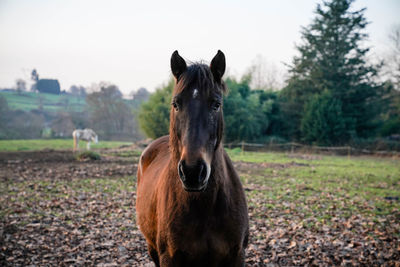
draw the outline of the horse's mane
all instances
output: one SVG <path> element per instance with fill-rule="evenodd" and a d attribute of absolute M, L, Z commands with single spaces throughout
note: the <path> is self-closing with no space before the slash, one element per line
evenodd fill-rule
<path fill-rule="evenodd" d="M 226 88 L 225 84 L 222 79 L 220 83 L 215 83 L 210 67 L 205 64 L 200 62 L 190 64 L 187 69 L 179 78 L 179 80 L 175 88 L 175 94 L 181 93 L 185 88 L 190 87 L 194 87 L 206 93 L 206 95 L 209 95 L 218 89 L 222 93 L 226 92 Z"/>

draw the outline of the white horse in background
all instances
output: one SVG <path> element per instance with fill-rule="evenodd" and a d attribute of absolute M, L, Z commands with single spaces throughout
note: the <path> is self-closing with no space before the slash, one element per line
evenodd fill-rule
<path fill-rule="evenodd" d="M 91 129 L 86 128 L 86 129 L 81 130 L 81 129 L 74 130 L 72 134 L 73 138 L 74 146 L 73 150 L 76 151 L 78 148 L 79 150 L 79 140 L 83 140 L 87 142 L 87 150 L 90 150 L 90 142 L 98 143 L 98 137 L 96 133 Z"/>

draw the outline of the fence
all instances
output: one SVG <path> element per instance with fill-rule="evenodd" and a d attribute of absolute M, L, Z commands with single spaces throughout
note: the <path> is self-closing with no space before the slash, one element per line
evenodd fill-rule
<path fill-rule="evenodd" d="M 364 149 L 356 148 L 349 146 L 331 147 L 315 146 L 311 146 L 297 143 L 293 142 L 277 144 L 277 143 L 258 144 L 254 143 L 239 142 L 237 143 L 231 143 L 225 144 L 225 148 L 241 148 L 242 151 L 256 151 L 260 152 L 275 151 L 289 151 L 292 153 L 317 153 L 339 155 L 345 155 L 349 156 L 354 155 L 368 155 L 387 156 L 391 156 L 400 157 L 400 152 L 396 151 Z"/>

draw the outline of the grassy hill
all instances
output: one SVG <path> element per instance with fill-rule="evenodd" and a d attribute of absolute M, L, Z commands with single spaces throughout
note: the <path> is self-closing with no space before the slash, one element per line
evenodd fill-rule
<path fill-rule="evenodd" d="M 58 95 L 42 93 L 26 92 L 19 94 L 15 92 L 5 91 L 0 91 L 0 95 L 6 98 L 8 105 L 10 109 L 17 109 L 27 111 L 38 109 L 41 104 L 44 110 L 46 111 L 55 112 L 61 110 L 82 111 L 85 107 L 86 103 L 85 98 L 69 95 Z"/>

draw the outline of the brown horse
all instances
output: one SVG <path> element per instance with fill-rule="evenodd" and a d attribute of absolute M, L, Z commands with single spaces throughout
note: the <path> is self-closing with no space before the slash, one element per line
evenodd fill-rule
<path fill-rule="evenodd" d="M 222 79 L 225 69 L 225 55 L 219 50 L 209 66 L 202 64 L 194 64 L 187 66 L 185 60 L 175 51 L 171 58 L 171 70 L 176 79 L 171 108 L 169 136 L 161 137 L 150 144 L 142 153 L 138 168 L 138 178 L 136 207 L 138 224 L 146 239 L 150 255 L 157 266 L 244 266 L 245 250 L 248 240 L 248 217 L 246 200 L 240 180 L 232 164 L 221 143 L 223 132 L 222 95 L 225 90 L 225 85 Z"/>

